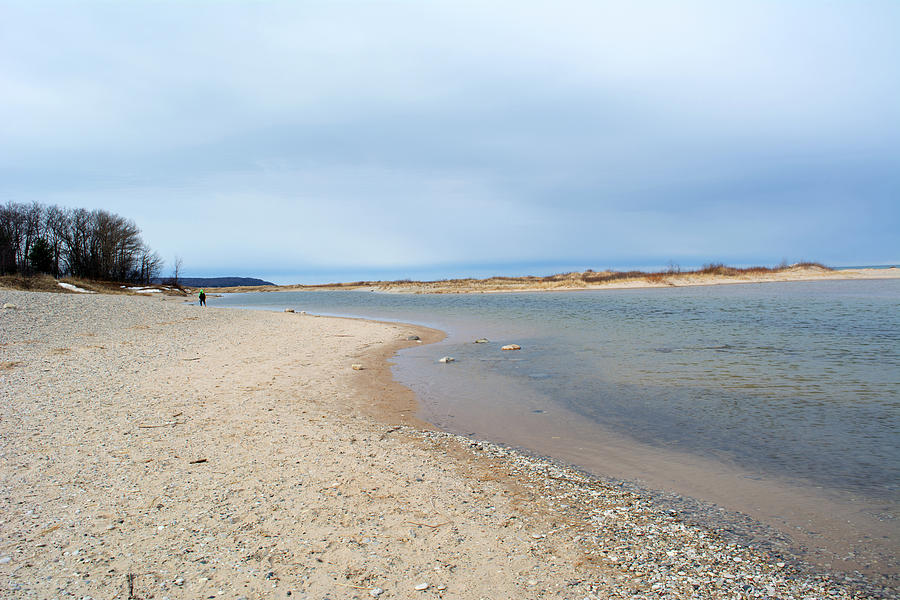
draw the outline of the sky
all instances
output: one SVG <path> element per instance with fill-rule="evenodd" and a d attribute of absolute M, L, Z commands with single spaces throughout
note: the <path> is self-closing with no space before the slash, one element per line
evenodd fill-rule
<path fill-rule="evenodd" d="M 875 0 L 485 1 L 102 1 L 59 2 L 0 0 L 0 202 L 35 202 L 110 211 L 135 220 L 146 243 L 171 266 L 180 256 L 185 276 L 245 275 L 282 283 L 529 274 L 721 262 L 744 265 L 816 260 L 833 266 L 900 263 L 900 2 Z"/>

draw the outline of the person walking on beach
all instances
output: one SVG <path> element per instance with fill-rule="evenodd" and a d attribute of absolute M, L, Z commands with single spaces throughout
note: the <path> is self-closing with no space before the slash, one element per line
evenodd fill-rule
<path fill-rule="evenodd" d="M 206 297 L 205 293 L 203 289 L 201 289 L 199 293 L 199 305 L 202 306 L 206 306 Z"/>

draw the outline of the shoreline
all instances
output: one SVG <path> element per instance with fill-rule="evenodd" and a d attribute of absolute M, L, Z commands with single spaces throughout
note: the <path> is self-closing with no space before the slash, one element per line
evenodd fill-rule
<path fill-rule="evenodd" d="M 721 275 L 692 273 L 650 274 L 594 283 L 586 283 L 584 279 L 589 273 L 574 273 L 549 278 L 517 277 L 492 278 L 481 280 L 467 279 L 421 282 L 413 281 L 409 282 L 387 281 L 309 285 L 295 284 L 287 285 L 208 288 L 216 293 L 268 292 L 291 291 L 361 291 L 391 293 L 438 294 L 514 293 L 525 292 L 564 292 L 683 287 L 781 282 L 821 281 L 900 278 L 900 268 L 896 267 L 828 270 L 819 268 L 793 267 L 784 270 L 758 274 Z"/>
<path fill-rule="evenodd" d="M 22 307 L 3 312 L 2 366 L 5 512 L 0 561 L 7 591 L 35 590 L 40 597 L 93 594 L 125 598 L 128 581 L 142 597 L 190 597 L 229 594 L 262 597 L 329 593 L 365 595 L 378 589 L 387 597 L 407 596 L 421 580 L 429 597 L 617 597 L 639 593 L 668 593 L 675 597 L 753 597 L 758 593 L 854 598 L 853 588 L 837 579 L 796 570 L 762 551 L 735 546 L 656 507 L 633 491 L 492 445 L 422 428 L 414 422 L 388 427 L 372 420 L 367 393 L 383 416 L 404 418 L 406 404 L 385 413 L 382 404 L 397 397 L 386 357 L 405 344 L 410 326 L 320 317 L 176 306 L 169 300 L 2 292 Z M 348 367 L 360 357 L 376 366 L 356 372 Z"/>

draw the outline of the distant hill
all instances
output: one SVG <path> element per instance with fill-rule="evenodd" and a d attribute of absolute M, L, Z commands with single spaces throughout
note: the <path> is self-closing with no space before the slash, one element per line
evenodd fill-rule
<path fill-rule="evenodd" d="M 183 286 L 192 287 L 227 287 L 250 286 L 275 286 L 276 284 L 255 278 L 239 277 L 213 277 L 209 278 L 195 277 L 181 277 L 178 282 Z M 163 283 L 170 280 L 167 278 L 161 279 L 156 283 Z"/>

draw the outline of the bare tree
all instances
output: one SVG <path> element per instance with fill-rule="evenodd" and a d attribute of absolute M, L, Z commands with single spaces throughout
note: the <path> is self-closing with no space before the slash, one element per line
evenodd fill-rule
<path fill-rule="evenodd" d="M 180 287 L 180 278 L 182 270 L 183 262 L 182 258 L 177 255 L 174 257 L 173 270 L 173 274 L 171 278 L 171 283 L 173 286 Z"/>
<path fill-rule="evenodd" d="M 119 281 L 150 280 L 158 276 L 162 266 L 162 260 L 145 246 L 140 236 L 140 230 L 133 221 L 103 210 L 62 209 L 57 206 L 47 207 L 35 202 L 29 205 L 9 202 L 0 206 L 0 274 L 13 273 L 28 274 L 34 270 L 34 256 L 45 270 L 57 277 L 64 274 L 87 278 Z M 181 266 L 180 259 L 175 273 L 178 278 Z"/>
<path fill-rule="evenodd" d="M 151 250 L 144 245 L 141 250 L 139 271 L 133 279 L 143 284 L 149 284 L 159 277 L 164 263 L 157 253 Z"/>

